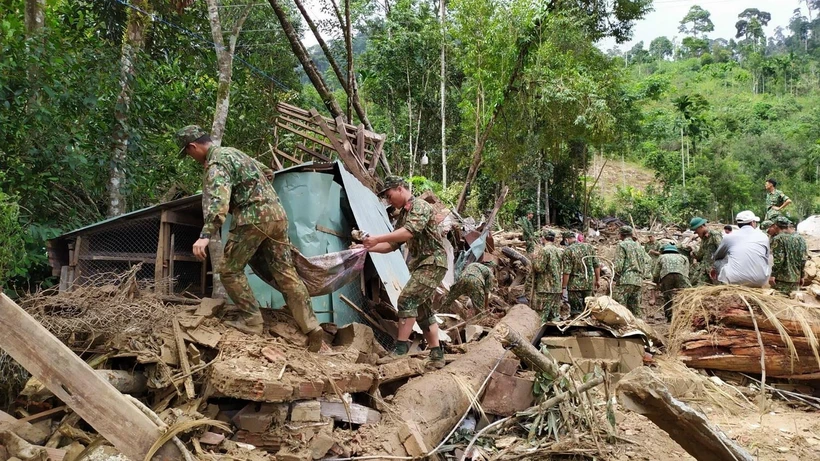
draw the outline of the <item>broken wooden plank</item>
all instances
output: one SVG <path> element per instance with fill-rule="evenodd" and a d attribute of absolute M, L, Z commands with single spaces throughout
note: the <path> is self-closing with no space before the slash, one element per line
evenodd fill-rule
<path fill-rule="evenodd" d="M 175 341 L 177 348 L 178 358 L 183 374 L 187 375 L 184 382 L 185 391 L 189 400 L 193 400 L 196 396 L 192 377 L 191 376 L 191 369 L 187 354 L 187 348 L 186 348 L 179 323 L 176 317 L 173 320 L 173 326 Z"/>
<path fill-rule="evenodd" d="M 625 408 L 645 416 L 662 429 L 685 450 L 698 460 L 722 461 L 753 461 L 754 459 L 744 448 L 737 444 L 716 426 L 711 423 L 704 415 L 671 396 L 666 386 L 646 367 L 641 367 L 634 370 L 621 379 L 617 387 L 618 400 Z"/>
<path fill-rule="evenodd" d="M 360 425 L 369 424 L 377 424 L 381 419 L 381 414 L 377 411 L 363 405 L 352 403 L 347 403 L 347 409 L 344 402 L 338 401 L 321 401 L 321 416 L 330 417 L 337 421 L 347 422 Z"/>
<path fill-rule="evenodd" d="M 375 320 L 344 295 L 339 295 L 340 299 L 358 313 L 366 320 L 371 324 L 371 326 L 391 336 L 392 337 L 396 337 L 392 335 Z"/>
<path fill-rule="evenodd" d="M 0 294 L 0 343 L 0 347 L 19 363 L 30 373 L 41 381 L 63 402 L 76 412 L 101 435 L 132 460 L 144 459 L 151 447 L 162 434 L 159 428 L 143 413 L 81 359 L 6 295 Z M 152 459 L 161 460 L 177 460 L 183 456 L 174 444 L 165 444 Z"/>

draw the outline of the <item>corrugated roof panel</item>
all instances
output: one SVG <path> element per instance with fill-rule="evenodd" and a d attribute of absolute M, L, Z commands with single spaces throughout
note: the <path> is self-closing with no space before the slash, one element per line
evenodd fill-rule
<path fill-rule="evenodd" d="M 376 195 L 345 169 L 341 163 L 337 162 L 338 169 L 353 213 L 359 229 L 374 235 L 386 234 L 393 231 L 387 212 Z M 393 307 L 397 307 L 398 299 L 402 289 L 410 277 L 409 270 L 400 251 L 395 251 L 387 254 L 370 253 L 369 255 L 385 287 Z"/>

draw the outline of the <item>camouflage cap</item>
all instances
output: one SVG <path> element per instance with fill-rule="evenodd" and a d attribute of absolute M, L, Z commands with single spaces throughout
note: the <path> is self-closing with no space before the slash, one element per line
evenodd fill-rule
<path fill-rule="evenodd" d="M 563 231 L 562 233 L 562 237 L 565 238 L 576 238 L 576 236 L 575 232 L 571 231 Z"/>
<path fill-rule="evenodd" d="M 760 228 L 763 230 L 766 230 L 774 224 L 771 220 L 765 220 L 760 224 Z"/>
<path fill-rule="evenodd" d="M 694 230 L 706 224 L 707 220 L 701 217 L 695 217 L 691 219 L 689 226 L 690 230 Z"/>
<path fill-rule="evenodd" d="M 182 158 L 185 154 L 184 150 L 187 145 L 199 139 L 200 137 L 210 134 L 198 125 L 188 125 L 178 130 L 175 135 L 177 144 L 180 149 L 178 154 Z"/>
<path fill-rule="evenodd" d="M 790 220 L 786 217 L 784 216 L 780 216 L 775 219 L 774 224 L 775 224 L 782 229 L 786 229 L 792 224 Z"/>
<path fill-rule="evenodd" d="M 554 238 L 556 237 L 556 233 L 555 231 L 550 229 L 551 230 L 545 230 L 541 232 L 541 236 L 544 238 Z"/>
<path fill-rule="evenodd" d="M 632 235 L 634 229 L 630 226 L 626 225 L 625 226 L 621 226 L 619 229 L 619 234 L 622 235 Z"/>
<path fill-rule="evenodd" d="M 385 178 L 382 182 L 378 190 L 377 195 L 381 196 L 385 192 L 390 189 L 401 186 L 407 186 L 407 182 L 401 176 L 390 175 Z"/>
<path fill-rule="evenodd" d="M 673 244 L 668 244 L 664 246 L 663 246 L 661 251 L 663 252 L 661 253 L 677 253 L 679 252 L 677 247 Z"/>

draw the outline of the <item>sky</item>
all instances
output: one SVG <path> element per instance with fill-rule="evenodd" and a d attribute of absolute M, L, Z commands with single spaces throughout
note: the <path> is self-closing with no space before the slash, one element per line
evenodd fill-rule
<path fill-rule="evenodd" d="M 654 0 L 653 5 L 654 11 L 648 14 L 644 19 L 637 21 L 633 29 L 633 40 L 617 46 L 623 51 L 628 51 L 637 41 L 643 41 L 646 49 L 654 38 L 664 35 L 673 40 L 677 35 L 680 41 L 683 37 L 678 31 L 680 21 L 693 5 L 698 5 L 710 12 L 715 29 L 708 37 L 729 39 L 734 37 L 736 33 L 735 24 L 738 19 L 738 14 L 747 8 L 754 8 L 771 13 L 772 19 L 765 30 L 767 36 L 773 35 L 775 28 L 780 26 L 786 29 L 795 8 L 800 7 L 806 15 L 805 6 L 795 0 Z M 315 19 L 324 19 L 330 16 L 321 12 L 318 0 L 306 0 L 306 6 Z M 303 39 L 306 46 L 310 47 L 318 43 L 306 27 Z M 614 38 L 598 42 L 599 49 L 608 50 L 616 45 Z M 789 35 L 787 29 L 784 34 Z"/>
<path fill-rule="evenodd" d="M 738 19 L 738 14 L 748 8 L 754 8 L 771 13 L 772 18 L 765 30 L 767 36 L 773 35 L 775 28 L 780 26 L 787 30 L 783 34 L 789 36 L 788 27 L 789 20 L 795 8 L 803 6 L 796 0 L 656 0 L 653 3 L 654 11 L 648 14 L 644 19 L 637 22 L 633 29 L 633 40 L 617 46 L 623 51 L 631 49 L 634 44 L 640 41 L 644 41 L 644 46 L 648 49 L 649 44 L 654 38 L 664 35 L 671 40 L 677 35 L 681 40 L 684 36 L 678 32 L 679 23 L 693 5 L 698 5 L 711 13 L 711 19 L 716 29 L 707 36 L 712 39 L 721 38 L 729 39 L 734 37 L 736 33 L 735 24 Z M 598 43 L 599 49 L 610 50 L 615 44 L 615 40 L 609 39 Z M 803 10 L 805 15 L 805 6 Z"/>

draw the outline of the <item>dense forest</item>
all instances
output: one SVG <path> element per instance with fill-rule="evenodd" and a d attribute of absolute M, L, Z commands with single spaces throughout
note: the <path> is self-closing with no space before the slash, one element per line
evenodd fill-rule
<path fill-rule="evenodd" d="M 818 189 L 820 110 L 816 104 L 820 82 L 820 18 L 820 2 L 809 0 L 807 17 L 796 9 L 788 29 L 769 30 L 770 13 L 749 9 L 738 12 L 736 37 L 714 38 L 709 11 L 695 6 L 681 20 L 680 34 L 637 44 L 627 51 L 599 49 L 602 39 L 629 42 L 634 25 L 653 8 L 649 0 L 588 1 L 452 0 L 444 4 L 425 0 L 318 0 L 308 5 L 301 0 L 217 0 L 162 2 L 151 0 L 5 0 L 0 15 L 0 226 L 0 280 L 24 289 L 50 282 L 44 241 L 72 228 L 199 191 L 200 166 L 176 156 L 173 131 L 193 122 L 209 128 L 217 140 L 268 162 L 277 100 L 316 109 L 387 134 L 386 155 L 394 171 L 411 178 L 417 192 L 430 188 L 466 215 L 481 216 L 504 185 L 512 190 L 499 219 L 506 224 L 530 210 L 542 224 L 580 225 L 586 216 L 616 215 L 643 225 L 658 220 L 680 224 L 696 213 L 723 221 L 742 208 L 762 211 L 764 179 L 774 176 L 795 204 L 789 211 L 796 218 L 819 212 Z M 646 191 L 627 186 L 607 201 L 594 193 L 596 174 L 590 167 L 593 157 L 644 164 L 656 173 L 658 181 Z"/>

